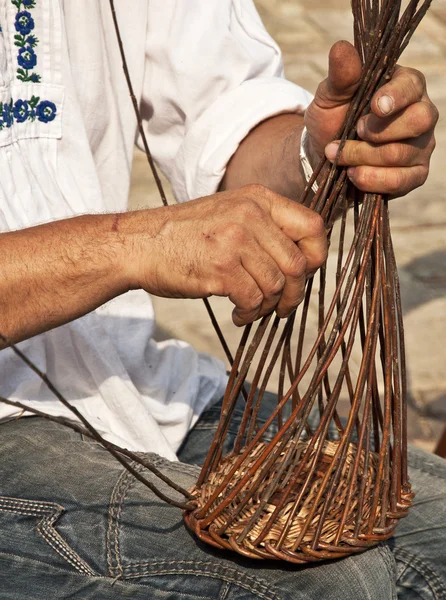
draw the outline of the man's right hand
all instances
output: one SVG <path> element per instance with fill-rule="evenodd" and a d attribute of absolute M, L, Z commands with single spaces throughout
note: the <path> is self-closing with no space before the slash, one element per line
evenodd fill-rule
<path fill-rule="evenodd" d="M 275 310 L 280 317 L 288 316 L 302 300 L 307 277 L 323 264 L 327 256 L 327 240 L 322 219 L 315 212 L 279 195 L 260 185 L 249 185 L 241 188 L 202 198 L 180 205 L 120 215 L 117 225 L 119 232 L 124 234 L 124 258 L 131 288 L 142 288 L 152 294 L 164 297 L 199 298 L 213 295 L 229 297 L 234 304 L 233 321 L 239 327 Z"/>
<path fill-rule="evenodd" d="M 306 278 L 324 262 L 327 254 L 327 240 L 321 218 L 314 212 L 259 185 L 250 185 L 217 194 L 180 205 L 120 214 L 85 215 L 11 232 L 0 234 L 0 333 L 15 343 L 78 318 L 132 288 L 142 288 L 153 294 L 165 297 L 199 298 L 213 295 L 228 296 L 235 305 L 233 319 L 236 325 L 246 324 L 275 309 L 282 318 L 291 313 L 302 299 Z M 0 339 L 0 349 L 6 344 Z"/>

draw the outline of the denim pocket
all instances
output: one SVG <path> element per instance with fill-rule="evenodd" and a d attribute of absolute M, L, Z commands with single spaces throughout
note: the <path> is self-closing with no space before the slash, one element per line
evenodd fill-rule
<path fill-rule="evenodd" d="M 235 554 L 227 555 L 199 542 L 185 527 L 181 513 L 177 508 L 159 500 L 127 472 L 123 472 L 117 482 L 110 499 L 108 516 L 107 549 L 108 576 L 123 581 L 137 581 L 150 587 L 150 600 L 184 599 L 229 600 L 235 598 L 242 600 L 283 600 L 259 573 L 238 567 L 237 562 L 240 558 Z M 199 473 L 199 467 L 178 462 L 170 462 L 155 455 L 149 456 L 156 467 L 182 487 L 188 489 L 194 484 Z M 169 496 L 181 498 L 158 481 L 157 485 Z M 133 466 L 138 469 L 142 468 L 138 464 Z M 150 480 L 151 474 L 144 473 Z"/>
<path fill-rule="evenodd" d="M 0 539 L 0 550 L 10 554 L 12 548 L 20 549 L 20 554 L 30 556 L 42 561 L 48 561 L 55 564 L 55 552 L 63 566 L 69 565 L 81 574 L 88 575 L 96 575 L 93 570 L 70 546 L 57 529 L 57 522 L 63 513 L 65 509 L 57 503 L 0 496 L 0 528 L 2 532 Z M 46 548 L 43 544 L 42 540 L 46 543 Z"/>
<path fill-rule="evenodd" d="M 396 549 L 395 554 L 398 567 L 397 589 L 400 597 L 409 600 L 444 600 L 446 591 L 445 584 L 434 570 L 425 562 L 419 557 L 403 549 Z"/>

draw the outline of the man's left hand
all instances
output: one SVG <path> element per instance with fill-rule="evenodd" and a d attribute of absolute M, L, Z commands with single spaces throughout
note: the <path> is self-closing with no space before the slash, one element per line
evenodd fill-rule
<path fill-rule="evenodd" d="M 428 176 L 430 157 L 435 147 L 434 128 L 438 119 L 438 111 L 427 95 L 425 78 L 419 71 L 409 68 L 397 67 L 391 80 L 376 92 L 371 101 L 371 113 L 361 118 L 357 125 L 358 141 L 346 141 L 338 164 L 349 166 L 348 175 L 356 187 L 364 191 L 401 196 L 422 185 Z M 334 161 L 339 145 L 332 140 L 342 125 L 350 102 L 357 88 L 361 73 L 361 67 L 358 54 L 351 44 L 345 41 L 336 43 L 330 51 L 328 77 L 319 86 L 313 101 L 306 111 L 305 120 L 312 149 L 319 155 L 325 154 L 329 160 Z"/>

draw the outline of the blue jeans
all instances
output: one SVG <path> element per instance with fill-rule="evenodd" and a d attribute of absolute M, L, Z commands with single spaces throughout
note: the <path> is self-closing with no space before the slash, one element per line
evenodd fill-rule
<path fill-rule="evenodd" d="M 0 599 L 5 600 L 45 600 L 62 599 L 119 600 L 130 598 L 137 600 L 326 600 L 446 599 L 446 461 L 420 450 L 410 449 L 410 475 L 416 494 L 415 505 L 407 518 L 402 520 L 390 541 L 364 553 L 336 561 L 301 567 L 281 562 L 254 561 L 201 544 L 185 527 L 180 510 L 163 503 L 131 476 L 98 445 L 65 428 L 36 417 L 28 417 L 0 425 Z M 202 462 L 218 421 L 219 409 L 217 405 L 205 412 L 184 443 L 179 455 L 181 462 L 172 463 L 156 455 L 149 456 L 168 476 L 187 488 L 193 484 L 200 470 L 192 464 Z"/>

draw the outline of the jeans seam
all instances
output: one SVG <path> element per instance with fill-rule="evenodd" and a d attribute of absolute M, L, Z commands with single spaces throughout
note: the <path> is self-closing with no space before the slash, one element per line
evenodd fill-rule
<path fill-rule="evenodd" d="M 96 575 L 89 565 L 74 551 L 60 535 L 55 528 L 54 525 L 65 510 L 62 506 L 51 502 L 43 502 L 6 497 L 0 497 L 0 511 L 10 513 L 36 517 L 41 519 L 38 523 L 36 529 L 38 533 L 51 548 L 73 567 L 79 572 L 85 575 Z"/>
<path fill-rule="evenodd" d="M 443 600 L 446 596 L 446 588 L 443 584 L 442 580 L 434 570 L 420 559 L 404 549 L 394 549 L 394 554 L 397 560 L 401 560 L 401 562 L 405 563 L 407 567 L 412 568 L 421 576 L 428 586 L 434 596 L 435 600 Z M 397 581 L 398 582 L 401 578 L 402 573 Z"/>
<path fill-rule="evenodd" d="M 210 561 L 184 560 L 174 560 L 172 561 L 164 560 L 162 561 L 153 561 L 133 563 L 127 563 L 124 567 L 123 577 L 126 579 L 138 578 L 144 576 L 152 576 L 172 574 L 181 574 L 200 575 L 222 579 L 227 582 L 234 584 L 258 595 L 258 597 L 267 600 L 281 600 L 277 594 L 273 592 L 267 582 L 263 583 L 257 578 L 255 579 L 245 573 L 233 568 L 216 564 Z"/>
<path fill-rule="evenodd" d="M 220 591 L 219 595 L 218 600 L 226 600 L 228 594 L 230 589 L 230 584 L 229 582 L 225 582 Z"/>
<path fill-rule="evenodd" d="M 396 563 L 391 550 L 388 545 L 384 542 L 377 546 L 378 552 L 379 552 L 391 575 L 393 582 L 396 582 L 397 576 L 396 567 Z M 397 600 L 396 586 L 394 584 L 392 592 L 392 600 Z"/>
<path fill-rule="evenodd" d="M 136 578 L 140 578 L 145 576 L 149 577 L 163 575 L 200 575 L 205 577 L 216 578 L 244 589 L 254 594 L 259 598 L 263 600 L 281 600 L 277 594 L 272 592 L 271 588 L 256 581 L 251 582 L 246 580 L 247 576 L 245 574 L 241 580 L 240 576 L 243 575 L 237 571 L 235 576 L 229 575 L 225 567 L 224 572 L 211 572 L 199 569 L 185 568 L 167 568 L 153 571 L 152 569 L 141 570 L 137 573 L 125 574 L 125 579 L 128 580 Z M 185 561 L 177 561 L 180 563 Z M 197 564 L 201 561 L 197 561 Z"/>
<path fill-rule="evenodd" d="M 111 495 L 108 516 L 108 523 L 106 545 L 107 543 L 107 561 L 110 577 L 122 576 L 123 569 L 120 558 L 119 535 L 119 524 L 125 498 L 126 494 L 132 485 L 136 480 L 125 468 L 121 473 L 113 490 Z M 138 472 L 145 468 L 141 465 L 133 462 L 132 465 Z"/>

